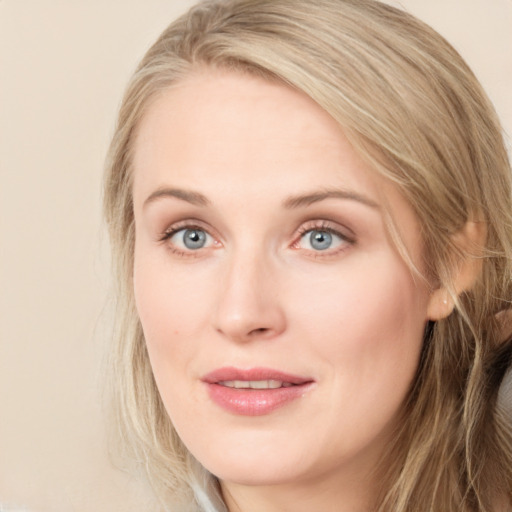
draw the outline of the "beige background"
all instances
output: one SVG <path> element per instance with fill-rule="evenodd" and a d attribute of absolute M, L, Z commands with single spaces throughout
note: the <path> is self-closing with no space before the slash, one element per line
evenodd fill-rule
<path fill-rule="evenodd" d="M 143 487 L 111 467 L 107 460 L 100 406 L 99 362 L 108 327 L 108 253 L 100 215 L 100 185 L 103 159 L 124 84 L 146 47 L 173 18 L 192 4 L 192 0 L 0 0 L 0 503 L 17 504 L 35 512 L 135 511 L 149 510 Z M 508 133 L 512 134 L 512 0 L 403 0 L 402 5 L 443 33 L 465 57 L 487 88 Z"/>

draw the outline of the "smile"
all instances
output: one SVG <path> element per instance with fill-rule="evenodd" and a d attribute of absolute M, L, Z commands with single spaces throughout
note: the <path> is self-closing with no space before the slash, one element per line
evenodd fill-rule
<path fill-rule="evenodd" d="M 314 385 L 314 379 L 307 377 L 303 377 L 265 368 L 256 368 L 245 370 L 230 367 L 216 370 L 206 375 L 202 380 L 205 384 L 211 401 L 229 413 L 245 416 L 262 416 L 273 412 L 304 396 Z"/>

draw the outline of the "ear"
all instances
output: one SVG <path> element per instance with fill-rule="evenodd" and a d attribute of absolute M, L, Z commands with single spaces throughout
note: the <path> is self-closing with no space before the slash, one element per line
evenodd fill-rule
<path fill-rule="evenodd" d="M 487 234 L 486 223 L 482 221 L 468 221 L 461 230 L 455 233 L 452 237 L 453 242 L 457 250 L 458 255 L 455 260 L 452 272 L 451 281 L 453 287 L 450 291 L 444 286 L 439 287 L 431 292 L 427 309 L 427 316 L 429 320 L 434 321 L 440 320 L 449 316 L 455 307 L 454 296 L 449 292 L 453 291 L 457 297 L 462 293 L 471 289 L 479 277 L 482 269 L 482 250 L 485 245 Z"/>

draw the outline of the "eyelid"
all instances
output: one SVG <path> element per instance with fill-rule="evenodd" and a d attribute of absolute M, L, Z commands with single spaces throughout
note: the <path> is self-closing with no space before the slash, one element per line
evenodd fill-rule
<path fill-rule="evenodd" d="M 339 235 L 342 238 L 350 242 L 355 243 L 356 239 L 355 233 L 351 229 L 336 222 L 329 221 L 324 219 L 314 220 L 305 222 L 298 228 L 296 238 L 299 238 L 309 231 L 315 231 L 313 230 L 323 231 Z"/>
<path fill-rule="evenodd" d="M 181 230 L 186 229 L 196 229 L 204 231 L 215 239 L 219 238 L 210 226 L 199 220 L 191 218 L 175 222 L 168 226 L 160 233 L 158 237 L 161 242 L 168 239 L 176 233 Z"/>
<path fill-rule="evenodd" d="M 176 222 L 167 227 L 158 237 L 158 241 L 163 244 L 166 244 L 169 250 L 179 256 L 194 257 L 198 257 L 204 252 L 221 246 L 220 238 L 216 234 L 212 228 L 203 222 L 196 219 L 188 219 Z M 172 237 L 181 231 L 185 231 L 187 230 L 197 230 L 205 232 L 213 241 L 213 243 L 206 247 L 199 248 L 195 250 L 192 249 L 182 248 L 170 242 Z"/>
<path fill-rule="evenodd" d="M 324 219 L 319 219 L 306 222 L 299 227 L 291 245 L 291 248 L 298 250 L 303 250 L 309 253 L 316 258 L 326 258 L 338 255 L 337 254 L 346 250 L 356 243 L 356 237 L 353 231 L 347 227 Z M 299 243 L 307 233 L 313 231 L 317 231 L 330 233 L 338 237 L 345 242 L 341 247 L 337 247 L 333 249 L 325 249 L 324 251 L 311 249 L 306 249 L 299 247 Z"/>

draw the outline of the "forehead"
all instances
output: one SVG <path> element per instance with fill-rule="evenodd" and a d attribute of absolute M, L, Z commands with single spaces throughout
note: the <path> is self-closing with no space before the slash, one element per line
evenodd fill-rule
<path fill-rule="evenodd" d="M 205 185 L 205 178 L 234 181 L 238 179 L 255 187 L 260 183 L 264 187 L 266 179 L 275 185 L 282 179 L 290 192 L 301 180 L 323 182 L 339 186 L 350 184 L 377 193 L 374 174 L 363 160 L 351 147 L 338 123 L 306 95 L 278 82 L 271 82 L 251 75 L 217 70 L 200 70 L 162 92 L 152 101 L 139 125 L 134 147 L 135 191 L 160 181 L 186 179 L 190 185 Z"/>

